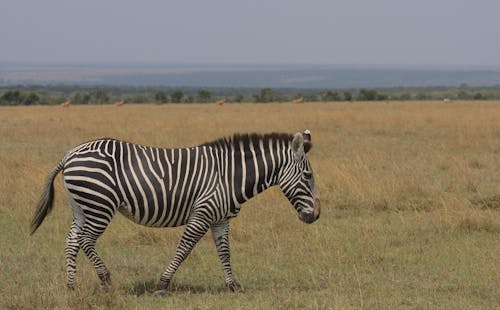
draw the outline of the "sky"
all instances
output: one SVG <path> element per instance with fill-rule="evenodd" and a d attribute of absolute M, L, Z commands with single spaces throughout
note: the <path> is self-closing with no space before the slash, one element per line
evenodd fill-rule
<path fill-rule="evenodd" d="M 500 65 L 500 1 L 496 0 L 363 0 L 300 0 L 203 0 L 84 0 L 1 0 L 0 5 L 0 63 L 25 63 L 80 64 L 89 63 L 112 64 L 117 63 L 140 64 L 267 64 L 428 65 L 475 65 L 479 66 Z"/>

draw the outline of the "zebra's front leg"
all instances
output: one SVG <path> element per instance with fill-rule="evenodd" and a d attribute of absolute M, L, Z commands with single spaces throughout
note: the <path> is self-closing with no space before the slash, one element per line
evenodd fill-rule
<path fill-rule="evenodd" d="M 167 289 L 173 276 L 180 265 L 185 259 L 199 240 L 206 234 L 210 226 L 210 222 L 206 219 L 194 217 L 188 223 L 177 248 L 176 253 L 170 264 L 161 277 L 156 291 L 154 293 L 155 296 L 162 296 L 167 293 Z"/>
<path fill-rule="evenodd" d="M 234 279 L 231 268 L 230 261 L 230 257 L 229 230 L 229 223 L 226 219 L 225 221 L 212 225 L 211 228 L 212 234 L 222 266 L 223 271 L 226 285 L 231 291 L 236 292 L 243 292 L 244 290 Z"/>

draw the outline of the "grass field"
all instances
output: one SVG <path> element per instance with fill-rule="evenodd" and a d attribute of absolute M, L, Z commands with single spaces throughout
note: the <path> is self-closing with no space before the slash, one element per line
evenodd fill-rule
<path fill-rule="evenodd" d="M 190 309 L 227 308 L 258 309 L 281 308 L 360 309 L 500 309 L 500 102 L 382 102 L 375 103 L 254 104 L 212 105 L 150 105 L 50 107 L 6 107 L 0 109 L 0 308 L 26 309 L 41 308 L 118 308 L 133 309 L 166 308 Z M 151 229 L 135 225 L 118 214 L 96 247 L 112 274 L 113 284 L 108 292 L 102 291 L 93 268 L 83 253 L 78 256 L 77 289 L 68 292 L 65 285 L 64 241 L 72 219 L 59 176 L 56 181 L 56 200 L 54 209 L 34 236 L 29 237 L 29 223 L 48 173 L 69 149 L 83 141 L 107 136 L 144 144 L 169 147 L 194 145 L 237 132 L 296 132 L 311 129 L 314 147 L 309 154 L 322 200 L 322 217 L 311 226 L 301 223 L 286 199 L 276 187 L 244 204 L 239 216 L 231 222 L 232 265 L 235 277 L 247 292 L 235 295 L 226 290 L 219 261 L 210 235 L 203 238 L 177 272 L 168 297 L 156 298 L 150 294 L 174 253 L 182 228 Z"/>

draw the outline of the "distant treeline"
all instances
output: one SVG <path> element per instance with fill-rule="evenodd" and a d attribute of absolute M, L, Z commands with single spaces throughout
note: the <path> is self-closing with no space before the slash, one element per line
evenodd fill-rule
<path fill-rule="evenodd" d="M 260 103 L 275 102 L 310 102 L 359 101 L 422 100 L 487 100 L 500 99 L 500 86 L 492 87 L 469 87 L 466 83 L 458 87 L 404 88 L 358 89 L 322 89 L 264 88 L 260 89 L 248 88 L 206 88 L 184 87 L 177 88 L 165 87 L 93 87 L 71 86 L 28 86 L 0 87 L 0 105 L 56 105 L 68 101 L 74 104 L 105 104 L 118 102 L 137 103 L 212 103 L 223 99 L 227 103 L 252 102 Z"/>

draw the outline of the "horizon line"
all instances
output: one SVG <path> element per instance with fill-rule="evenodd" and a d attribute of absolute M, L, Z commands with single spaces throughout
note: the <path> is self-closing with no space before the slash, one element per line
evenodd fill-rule
<path fill-rule="evenodd" d="M 349 64 L 333 63 L 273 63 L 269 62 L 255 63 L 246 62 L 236 63 L 200 62 L 168 62 L 110 61 L 0 61 L 0 67 L 79 67 L 92 66 L 108 67 L 149 68 L 155 66 L 165 67 L 190 68 L 206 68 L 231 67 L 236 68 L 238 67 L 271 68 L 275 67 L 284 68 L 288 67 L 293 68 L 301 67 L 305 68 L 309 67 L 316 68 L 320 67 L 331 68 L 349 68 L 378 69 L 423 69 L 427 70 L 446 69 L 464 69 L 473 70 L 500 69 L 500 64 L 407 64 L 387 63 L 383 64 L 369 63 L 359 64 L 353 63 Z"/>

